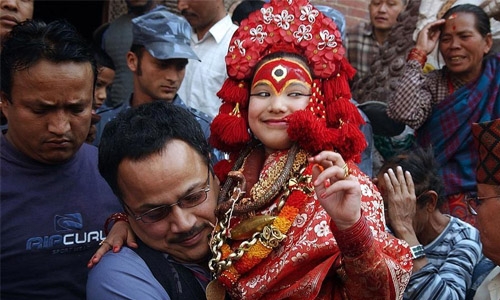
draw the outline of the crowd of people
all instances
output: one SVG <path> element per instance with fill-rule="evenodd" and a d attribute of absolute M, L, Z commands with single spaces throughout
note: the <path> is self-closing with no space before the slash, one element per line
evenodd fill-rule
<path fill-rule="evenodd" d="M 419 7 L 433 20 L 419 20 L 413 48 L 408 49 L 403 72 L 386 102 L 359 106 L 351 90 L 371 73 L 377 57 L 392 46 L 388 38 L 414 0 L 370 0 L 368 5 L 369 23 L 347 28 L 344 15 L 336 8 L 304 0 L 237 1 L 228 11 L 223 0 L 177 0 L 177 13 L 154 0 L 127 0 L 127 13 L 95 29 L 92 41 L 87 41 L 66 19 L 47 22 L 33 18 L 34 0 L 0 0 L 2 135 L 0 141 L 0 201 L 1 207 L 0 297 L 6 299 L 452 299 L 500 300 L 500 96 L 500 54 L 495 52 L 496 37 L 492 32 L 492 20 L 500 18 L 499 0 L 475 2 L 447 1 L 432 15 L 423 0 Z M 406 138 L 403 146 L 381 156 L 382 146 L 373 141 L 377 134 L 391 140 L 400 133 Z"/>

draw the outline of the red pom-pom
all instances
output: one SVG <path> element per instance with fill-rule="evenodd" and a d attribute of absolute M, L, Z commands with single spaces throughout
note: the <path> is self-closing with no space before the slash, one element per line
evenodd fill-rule
<path fill-rule="evenodd" d="M 221 160 L 214 165 L 214 171 L 216 176 L 217 176 L 221 183 L 221 185 L 226 181 L 228 173 L 231 171 L 234 164 L 234 162 L 230 160 Z"/>
<path fill-rule="evenodd" d="M 331 137 L 329 135 L 326 125 L 326 121 L 323 119 L 319 119 L 309 111 L 305 110 L 301 110 L 295 112 L 288 117 L 288 134 L 291 140 L 297 142 L 302 148 L 311 153 L 315 154 L 323 150 L 333 150 L 333 148 L 329 147 Z"/>
<path fill-rule="evenodd" d="M 345 161 L 352 160 L 357 163 L 359 163 L 361 158 L 361 154 L 367 145 L 366 139 L 363 133 L 359 129 L 356 125 L 348 123 L 344 123 L 340 129 L 338 129 L 341 139 L 337 144 L 337 151 L 342 154 Z"/>
<path fill-rule="evenodd" d="M 246 108 L 248 104 L 249 94 L 249 90 L 247 81 L 241 80 L 236 80 L 231 78 L 227 78 L 224 82 L 222 87 L 217 94 L 217 96 L 227 102 L 235 103 L 239 103 L 241 108 Z"/>

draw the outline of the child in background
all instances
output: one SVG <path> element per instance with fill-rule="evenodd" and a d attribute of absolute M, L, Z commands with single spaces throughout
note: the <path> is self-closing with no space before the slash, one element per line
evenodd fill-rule
<path fill-rule="evenodd" d="M 94 53 L 94 57 L 96 61 L 98 71 L 98 75 L 94 92 L 94 100 L 93 104 L 92 117 L 90 129 L 86 141 L 87 143 L 92 144 L 96 136 L 96 124 L 100 121 L 100 117 L 97 113 L 97 111 L 103 104 L 107 97 L 107 92 L 111 85 L 114 79 L 115 75 L 115 67 L 111 58 L 99 47 L 95 46 L 93 47 Z"/>

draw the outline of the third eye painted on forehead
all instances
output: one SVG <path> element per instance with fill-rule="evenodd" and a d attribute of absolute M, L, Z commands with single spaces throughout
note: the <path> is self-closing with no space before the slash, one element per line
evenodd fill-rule
<path fill-rule="evenodd" d="M 303 65 L 296 61 L 290 59 L 278 58 L 266 62 L 256 70 L 252 83 L 252 89 L 260 84 L 264 83 L 270 86 L 274 89 L 276 94 L 280 94 L 287 86 L 294 82 L 301 82 L 310 88 L 312 84 L 312 78 L 310 73 Z"/>

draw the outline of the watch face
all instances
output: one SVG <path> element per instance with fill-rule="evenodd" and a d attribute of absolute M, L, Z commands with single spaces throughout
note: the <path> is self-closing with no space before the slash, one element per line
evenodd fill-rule
<path fill-rule="evenodd" d="M 423 245 L 418 245 L 410 247 L 410 250 L 412 254 L 412 258 L 413 260 L 418 259 L 422 257 L 425 257 L 425 254 Z"/>

